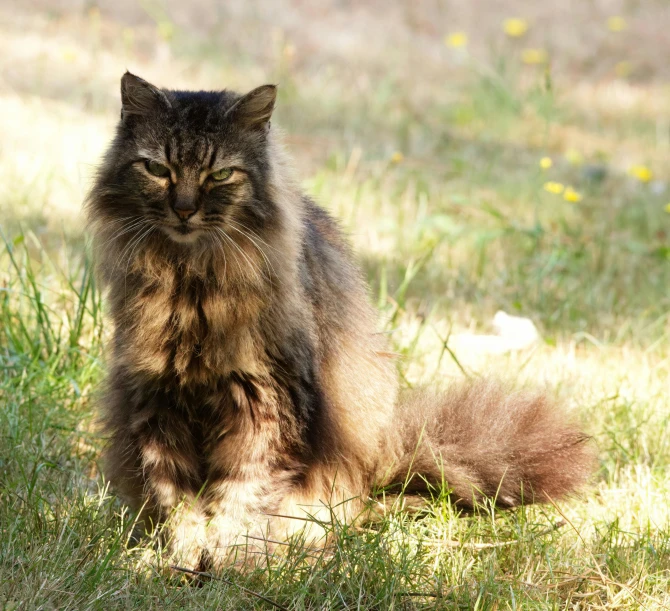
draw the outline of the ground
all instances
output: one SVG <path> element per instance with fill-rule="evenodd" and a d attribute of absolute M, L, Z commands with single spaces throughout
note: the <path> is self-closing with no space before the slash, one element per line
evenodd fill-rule
<path fill-rule="evenodd" d="M 670 8 L 659 0 L 548 3 L 491 0 L 384 3 L 375 1 L 181 2 L 30 2 L 5 2 L 0 9 L 0 213 L 3 243 L 0 259 L 0 601 L 5 609 L 310 609 L 666 609 L 670 607 L 670 404 L 670 237 L 670 63 Z M 306 191 L 341 219 L 364 266 L 381 324 L 400 356 L 399 373 L 405 386 L 428 383 L 444 387 L 466 376 L 499 376 L 518 386 L 542 385 L 581 418 L 598 452 L 598 467 L 589 486 L 580 494 L 552 505 L 502 512 L 487 507 L 464 517 L 439 493 L 420 516 L 397 512 L 366 531 L 333 524 L 333 549 L 309 562 L 295 547 L 265 569 L 244 576 L 231 571 L 199 587 L 185 587 L 163 566 L 143 562 L 144 548 L 127 545 L 133 519 L 108 489 L 97 468 L 103 440 L 95 424 L 95 391 L 104 371 L 105 307 L 92 279 L 80 206 L 119 112 L 118 80 L 126 67 L 163 87 L 249 89 L 267 81 L 281 85 L 275 128 L 282 129 Z M 486 334 L 498 309 L 534 321 L 542 340 L 520 350 L 490 349 L 473 335 Z"/>

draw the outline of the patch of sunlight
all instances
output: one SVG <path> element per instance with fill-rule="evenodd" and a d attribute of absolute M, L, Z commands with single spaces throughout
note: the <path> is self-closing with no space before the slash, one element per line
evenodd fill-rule
<path fill-rule="evenodd" d="M 565 99 L 571 104 L 583 111 L 604 116 L 609 116 L 623 120 L 637 117 L 654 120 L 665 111 L 670 100 L 670 91 L 667 86 L 649 84 L 641 85 L 621 80 L 611 80 L 604 82 L 585 81 L 575 84 L 565 91 Z"/>
<path fill-rule="evenodd" d="M 0 150 L 0 203 L 5 220 L 23 221 L 38 213 L 54 230 L 82 225 L 80 214 L 82 202 L 89 187 L 95 164 L 100 157 L 111 135 L 112 122 L 84 112 L 64 103 L 43 99 L 6 95 L 0 97 L 0 131 L 3 135 L 3 146 Z"/>

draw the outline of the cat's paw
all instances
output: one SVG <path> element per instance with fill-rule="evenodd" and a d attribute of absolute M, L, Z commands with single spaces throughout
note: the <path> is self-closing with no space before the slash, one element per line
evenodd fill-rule
<path fill-rule="evenodd" d="M 227 517 L 220 516 L 213 518 L 209 525 L 207 535 L 207 548 L 210 555 L 213 570 L 221 570 L 225 568 L 233 568 L 246 571 L 265 565 L 272 552 L 272 545 L 268 540 L 262 528 L 257 524 L 232 519 Z"/>
<path fill-rule="evenodd" d="M 201 511 L 191 508 L 181 508 L 176 511 L 168 521 L 165 532 L 166 536 L 166 559 L 170 567 L 177 567 L 191 571 L 203 571 L 207 569 L 207 518 Z"/>

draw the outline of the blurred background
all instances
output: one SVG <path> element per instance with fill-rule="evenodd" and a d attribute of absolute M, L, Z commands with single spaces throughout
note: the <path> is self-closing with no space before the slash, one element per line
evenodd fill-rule
<path fill-rule="evenodd" d="M 72 0 L 3 0 L 0 4 L 0 226 L 5 242 L 0 264 L 0 377 L 1 421 L 0 495 L 4 512 L 0 559 L 22 557 L 25 592 L 39 602 L 44 575 L 50 575 L 52 608 L 62 608 L 63 568 L 76 556 L 101 583 L 112 578 L 87 551 L 99 533 L 119 528 L 118 505 L 86 495 L 99 484 L 97 461 L 102 441 L 95 429 L 91 398 L 105 368 L 100 342 L 107 332 L 86 249 L 82 203 L 120 113 L 119 79 L 127 69 L 164 88 L 248 90 L 265 82 L 280 84 L 274 129 L 281 129 L 306 191 L 341 220 L 363 265 L 381 316 L 380 330 L 390 336 L 404 386 L 496 374 L 516 382 L 548 385 L 582 416 L 600 451 L 600 471 L 586 499 L 565 509 L 577 530 L 536 540 L 527 533 L 531 521 L 545 534 L 552 508 L 491 523 L 439 517 L 420 526 L 439 536 L 493 540 L 505 533 L 524 545 L 488 555 L 466 547 L 436 556 L 423 577 L 474 588 L 457 600 L 471 609 L 480 586 L 490 593 L 508 587 L 521 601 L 563 601 L 555 575 L 590 575 L 590 603 L 666 608 L 670 565 L 670 408 L 670 61 L 670 4 L 665 0 L 411 0 L 392 2 L 377 0 L 120 0 L 100 2 Z M 50 512 L 72 520 L 73 545 L 46 516 Z M 125 566 L 122 553 L 111 551 L 111 566 Z M 136 591 L 124 581 L 119 597 Z M 47 504 L 30 501 L 36 489 Z"/>

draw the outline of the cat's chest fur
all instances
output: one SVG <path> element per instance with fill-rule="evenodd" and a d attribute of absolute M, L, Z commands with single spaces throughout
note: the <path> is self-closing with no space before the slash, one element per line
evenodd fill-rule
<path fill-rule="evenodd" d="M 260 321 L 262 300 L 250 287 L 231 284 L 224 286 L 215 275 L 189 275 L 178 269 L 163 269 L 160 274 L 139 274 L 135 277 L 116 318 L 117 349 L 139 369 L 147 373 L 174 379 L 180 385 L 211 384 L 235 371 L 256 375 L 265 373 L 264 355 Z"/>

